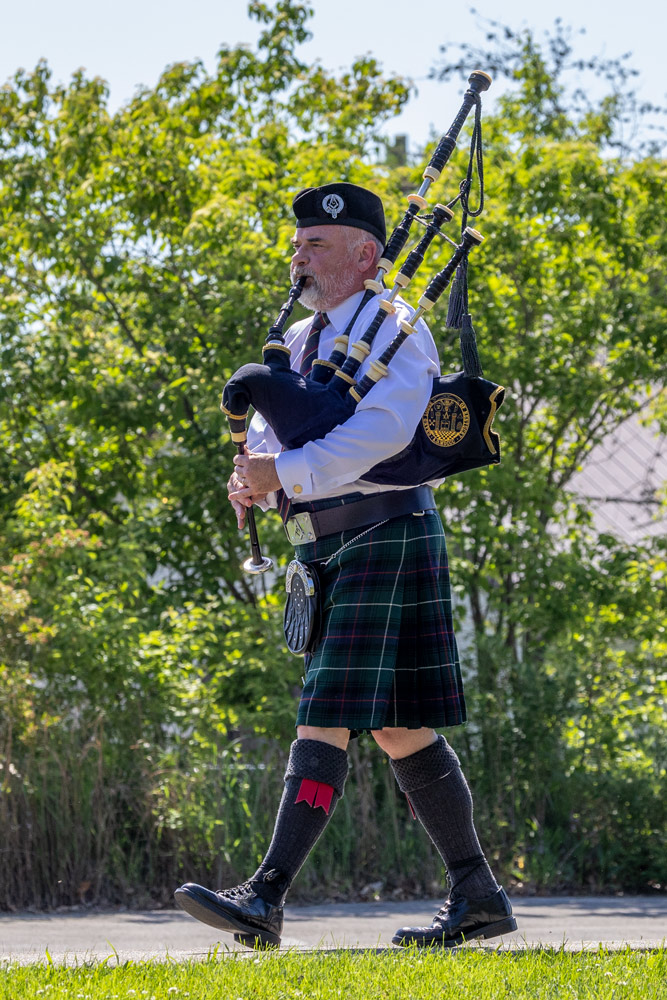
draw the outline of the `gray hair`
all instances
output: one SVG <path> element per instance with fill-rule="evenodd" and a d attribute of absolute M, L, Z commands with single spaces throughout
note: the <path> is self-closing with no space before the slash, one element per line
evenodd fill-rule
<path fill-rule="evenodd" d="M 384 250 L 384 244 L 376 237 L 371 233 L 356 227 L 344 226 L 347 251 L 351 252 L 364 242 L 372 242 L 375 246 L 376 250 L 374 264 L 380 259 Z"/>

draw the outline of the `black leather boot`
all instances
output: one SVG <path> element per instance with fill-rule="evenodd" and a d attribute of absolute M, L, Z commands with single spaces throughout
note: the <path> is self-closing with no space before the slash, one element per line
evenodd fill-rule
<path fill-rule="evenodd" d="M 517 929 L 516 921 L 512 914 L 512 906 L 502 886 L 494 894 L 482 899 L 470 899 L 453 890 L 428 927 L 403 927 L 398 930 L 392 940 L 395 945 L 406 946 L 413 944 L 422 947 L 436 946 L 443 947 L 453 947 L 475 938 L 490 938 L 509 933 Z"/>
<path fill-rule="evenodd" d="M 175 900 L 181 908 L 197 919 L 219 929 L 234 933 L 236 940 L 250 947 L 258 945 L 279 946 L 283 923 L 283 903 L 290 885 L 328 823 L 338 800 L 342 795 L 348 771 L 348 760 L 346 751 L 322 741 L 298 738 L 292 745 L 285 777 L 285 787 L 278 812 L 271 844 L 260 866 L 250 880 L 230 889 L 214 891 L 193 883 L 187 883 L 175 891 Z"/>
<path fill-rule="evenodd" d="M 263 883 L 253 880 L 229 889 L 214 891 L 193 883 L 187 883 L 175 891 L 175 901 L 179 907 L 195 918 L 213 927 L 233 933 L 236 940 L 249 947 L 264 946 L 279 947 L 283 924 L 283 907 L 281 902 L 277 905 L 269 903 L 260 894 Z M 279 891 L 283 880 L 287 891 L 287 881 L 278 871 L 270 871 L 264 875 L 262 881 L 271 885 L 271 889 Z"/>

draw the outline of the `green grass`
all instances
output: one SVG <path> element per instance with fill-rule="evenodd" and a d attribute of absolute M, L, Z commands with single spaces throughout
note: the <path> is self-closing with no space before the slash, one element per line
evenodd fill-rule
<path fill-rule="evenodd" d="M 667 950 L 570 953 L 564 951 L 536 950 L 515 953 L 464 951 L 454 955 L 440 952 L 356 952 L 282 953 L 212 956 L 205 961 L 135 963 L 93 962 L 69 968 L 48 963 L 26 966 L 4 963 L 0 968 L 0 1000 L 169 1000 L 286 1000 L 344 998 L 348 1000 L 483 1000 L 537 998 L 613 1000 L 654 1000 L 667 998 Z"/>

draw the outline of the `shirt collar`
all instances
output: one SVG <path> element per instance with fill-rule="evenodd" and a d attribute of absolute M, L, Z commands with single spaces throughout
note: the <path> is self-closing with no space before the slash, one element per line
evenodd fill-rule
<path fill-rule="evenodd" d="M 325 311 L 333 331 L 337 333 L 346 328 L 347 324 L 357 308 L 365 292 L 361 290 L 351 296 L 336 306 Z"/>

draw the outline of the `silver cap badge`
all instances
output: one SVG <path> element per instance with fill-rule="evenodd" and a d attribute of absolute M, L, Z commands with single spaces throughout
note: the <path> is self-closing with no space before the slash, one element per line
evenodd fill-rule
<path fill-rule="evenodd" d="M 340 212 L 344 209 L 345 205 L 343 198 L 337 194 L 329 194 L 322 200 L 322 209 L 335 220 Z"/>

